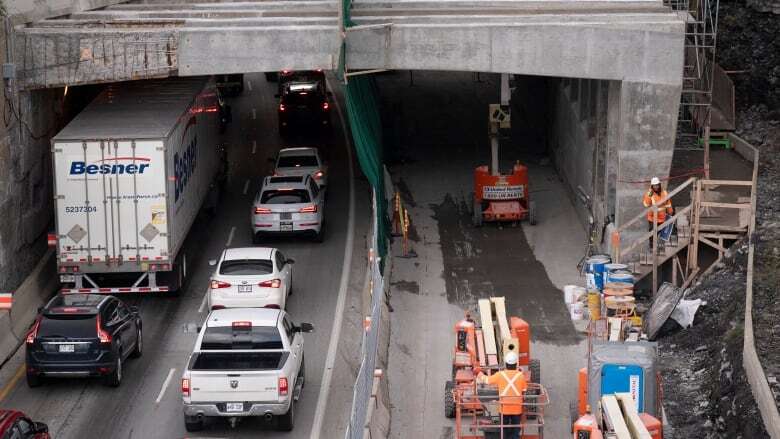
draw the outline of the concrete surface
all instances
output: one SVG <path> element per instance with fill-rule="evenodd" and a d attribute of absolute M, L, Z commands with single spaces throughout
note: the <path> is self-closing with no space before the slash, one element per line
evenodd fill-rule
<path fill-rule="evenodd" d="M 454 323 L 468 310 L 474 311 L 476 299 L 493 295 L 506 296 L 508 312 L 531 322 L 532 355 L 542 361 L 542 383 L 547 387 L 552 401 L 546 412 L 546 437 L 564 438 L 569 431 L 568 402 L 576 400 L 576 369 L 585 366 L 585 342 L 569 318 L 560 288 L 567 283 L 582 283 L 575 268 L 585 244 L 585 235 L 564 187 L 551 167 L 538 165 L 540 157 L 529 152 L 536 148 L 520 139 L 502 139 L 502 162 L 505 167 L 521 157 L 530 167 L 532 197 L 539 203 L 539 225 L 518 227 L 489 225 L 476 229 L 471 226 L 470 199 L 474 166 L 487 162 L 489 155 L 485 110 L 488 103 L 498 101 L 498 75 L 480 75 L 479 80 L 472 74 L 417 72 L 411 87 L 408 75 L 392 74 L 379 77 L 384 112 L 399 115 L 386 130 L 401 134 L 386 148 L 393 175 L 411 216 L 410 244 L 418 257 L 402 259 L 399 239 L 392 246 L 396 257 L 390 301 L 393 308 L 390 353 L 391 438 L 452 436 L 454 423 L 443 416 L 444 383 L 450 378 Z"/>
<path fill-rule="evenodd" d="M 334 117 L 334 136 L 330 139 L 305 138 L 282 141 L 277 134 L 275 84 L 266 83 L 261 74 L 246 75 L 248 81 L 243 94 L 231 100 L 234 121 L 223 138 L 228 144 L 230 175 L 227 192 L 215 218 L 205 216 L 196 221 L 185 244 L 193 275 L 179 297 L 126 295 L 121 297 L 130 304 L 139 306 L 144 324 L 144 356 L 126 364 L 124 380 L 120 388 L 105 388 L 100 381 L 91 379 L 52 381 L 39 388 L 29 389 L 24 382 L 24 349 L 20 350 L 0 371 L 0 405 L 25 411 L 34 419 L 48 423 L 53 436 L 59 438 L 108 438 L 255 437 L 259 432 L 268 437 L 309 438 L 317 402 L 342 270 L 342 256 L 347 233 L 356 233 L 353 263 L 351 267 L 344 322 L 331 387 L 321 437 L 342 437 L 351 402 L 360 333 L 359 303 L 364 277 L 364 261 L 358 256 L 365 253 L 364 235 L 367 231 L 370 205 L 364 188 L 356 194 L 355 230 L 347 230 L 348 194 L 349 179 L 345 147 L 338 118 Z M 270 169 L 267 160 L 279 147 L 301 143 L 321 145 L 330 162 L 330 194 L 326 212 L 328 226 L 324 243 L 319 244 L 301 240 L 269 240 L 266 245 L 277 247 L 296 261 L 293 274 L 295 293 L 289 298 L 287 307 L 295 321 L 313 322 L 316 331 L 306 336 L 307 385 L 298 404 L 296 426 L 292 433 L 278 433 L 260 420 L 245 420 L 232 430 L 226 422 L 217 422 L 199 434 L 187 434 L 183 426 L 179 379 L 197 335 L 183 332 L 183 324 L 202 322 L 207 314 L 200 312 L 212 268 L 207 265 L 208 259 L 215 258 L 224 247 L 251 245 L 248 218 L 250 204 L 261 177 Z M 167 387 L 162 387 L 171 369 L 173 378 Z M 249 180 L 248 191 L 242 192 Z"/>
<path fill-rule="evenodd" d="M 128 0 L 16 0 L 4 0 L 3 2 L 7 15 L 11 18 L 11 22 L 15 25 L 33 22 L 51 17 L 61 16 L 81 11 L 99 8 L 123 2 Z"/>

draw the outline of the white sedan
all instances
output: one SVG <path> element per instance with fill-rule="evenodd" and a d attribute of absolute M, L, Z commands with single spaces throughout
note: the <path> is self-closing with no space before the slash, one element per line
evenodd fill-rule
<path fill-rule="evenodd" d="M 295 261 L 286 258 L 278 249 L 261 247 L 249 247 L 225 249 L 219 261 L 210 260 L 210 265 L 217 266 L 210 280 L 208 294 L 208 304 L 210 309 L 215 309 L 245 307 L 264 307 L 285 309 L 287 296 L 292 294 L 292 265 Z"/>
<path fill-rule="evenodd" d="M 328 174 L 327 176 L 327 166 L 320 156 L 318 149 L 314 147 L 296 147 L 292 148 L 285 148 L 280 150 L 274 163 L 275 165 L 274 176 L 296 176 L 311 175 L 321 190 L 327 187 Z"/>

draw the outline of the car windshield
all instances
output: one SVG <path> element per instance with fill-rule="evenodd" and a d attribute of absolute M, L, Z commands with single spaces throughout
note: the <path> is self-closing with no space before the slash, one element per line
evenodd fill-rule
<path fill-rule="evenodd" d="M 82 338 L 95 338 L 97 335 L 96 315 L 92 314 L 73 314 L 71 315 L 45 315 L 42 317 L 38 331 L 38 337 L 59 337 Z"/>
<path fill-rule="evenodd" d="M 301 155 L 299 156 L 288 155 L 280 156 L 276 167 L 286 168 L 291 167 L 318 167 L 318 162 L 316 156 L 310 155 Z"/>
<path fill-rule="evenodd" d="M 282 349 L 283 346 L 280 334 L 276 327 L 260 327 L 244 328 L 222 327 L 208 327 L 205 332 L 201 344 L 201 350 L 262 349 Z"/>
<path fill-rule="evenodd" d="M 263 275 L 273 273 L 273 265 L 271 260 L 261 259 L 244 259 L 240 260 L 229 260 L 223 261 L 220 265 L 220 269 L 219 273 L 222 275 Z"/>
<path fill-rule="evenodd" d="M 207 352 L 194 355 L 190 365 L 190 370 L 275 370 L 280 369 L 286 360 L 288 352 L 247 352 L 225 353 Z"/>
<path fill-rule="evenodd" d="M 267 190 L 262 193 L 260 204 L 292 204 L 307 203 L 311 201 L 307 190 L 301 189 L 294 189 L 290 190 Z"/>

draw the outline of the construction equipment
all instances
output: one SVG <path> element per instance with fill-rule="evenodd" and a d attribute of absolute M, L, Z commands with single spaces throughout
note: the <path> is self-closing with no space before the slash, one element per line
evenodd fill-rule
<path fill-rule="evenodd" d="M 490 437 L 501 438 L 503 425 L 498 410 L 498 393 L 495 388 L 479 384 L 477 378 L 479 374 L 492 375 L 500 370 L 505 355 L 512 351 L 518 355 L 518 368 L 525 376 L 528 386 L 523 398 L 523 413 L 520 426 L 523 439 L 543 438 L 543 409 L 549 402 L 547 392 L 540 383 L 540 361 L 530 357 L 530 325 L 520 318 L 513 316 L 507 319 L 504 296 L 478 300 L 478 308 L 481 324 L 473 319 L 470 313 L 455 325 L 455 344 L 452 367 L 452 377 L 445 385 L 444 408 L 446 417 L 456 419 L 455 438 L 460 439 Z"/>
<path fill-rule="evenodd" d="M 499 129 L 510 127 L 509 90 L 508 75 L 501 74 L 501 104 L 491 104 L 489 108 L 490 125 L 489 132 L 491 144 L 491 166 L 484 165 L 477 167 L 474 172 L 473 221 L 474 226 L 480 226 L 485 222 L 510 222 L 514 223 L 527 219 L 533 226 L 537 220 L 535 203 L 529 199 L 529 187 L 528 168 L 517 161 L 509 174 L 501 174 L 499 167 Z"/>

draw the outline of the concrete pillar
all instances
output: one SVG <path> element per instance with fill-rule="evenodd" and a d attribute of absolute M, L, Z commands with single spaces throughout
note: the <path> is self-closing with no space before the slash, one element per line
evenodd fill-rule
<path fill-rule="evenodd" d="M 671 85 L 623 81 L 619 83 L 619 100 L 613 95 L 617 90 L 617 86 L 610 86 L 610 131 L 616 131 L 611 143 L 617 143 L 617 170 L 615 186 L 616 194 L 615 212 L 617 225 L 621 225 L 642 211 L 641 196 L 652 176 L 668 177 L 671 166 L 676 132 L 681 87 Z"/>

